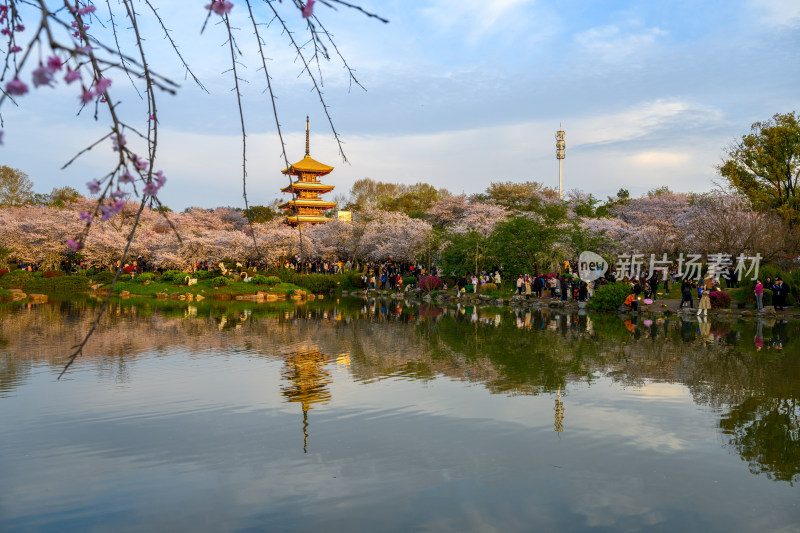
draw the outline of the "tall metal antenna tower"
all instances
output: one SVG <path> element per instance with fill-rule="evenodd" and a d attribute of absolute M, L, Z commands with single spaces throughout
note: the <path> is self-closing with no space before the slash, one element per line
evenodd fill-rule
<path fill-rule="evenodd" d="M 559 198 L 563 200 L 562 177 L 562 162 L 565 157 L 566 144 L 565 143 L 565 132 L 561 128 L 561 123 L 560 125 L 560 129 L 557 131 L 555 136 L 556 140 L 556 156 L 559 161 Z"/>

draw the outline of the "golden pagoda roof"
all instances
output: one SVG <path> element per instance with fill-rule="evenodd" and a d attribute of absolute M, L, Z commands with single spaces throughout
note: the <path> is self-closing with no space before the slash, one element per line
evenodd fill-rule
<path fill-rule="evenodd" d="M 306 154 L 303 159 L 283 170 L 282 173 L 287 174 L 312 173 L 324 175 L 331 172 L 334 168 L 334 167 L 318 162 Z"/>
<path fill-rule="evenodd" d="M 293 216 L 287 216 L 285 220 L 286 223 L 301 223 L 305 222 L 310 223 L 326 223 L 332 220 L 323 216 L 305 215 Z"/>
<path fill-rule="evenodd" d="M 323 192 L 328 192 L 336 187 L 334 186 L 321 183 L 317 182 L 306 182 L 300 181 L 292 183 L 292 184 L 281 189 L 282 192 L 289 192 L 293 189 L 302 190 L 313 190 Z"/>
<path fill-rule="evenodd" d="M 306 199 L 300 198 L 296 200 L 290 200 L 278 205 L 279 208 L 288 208 L 296 204 L 296 205 L 306 207 L 319 207 L 323 209 L 329 209 L 336 206 L 338 204 L 335 202 L 331 202 L 325 201 L 318 199 Z"/>

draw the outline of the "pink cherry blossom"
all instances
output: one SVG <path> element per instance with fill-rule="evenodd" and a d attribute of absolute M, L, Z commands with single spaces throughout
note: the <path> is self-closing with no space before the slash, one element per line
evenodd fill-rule
<path fill-rule="evenodd" d="M 85 55 L 90 55 L 92 51 L 92 49 L 90 45 L 86 45 L 82 47 L 76 47 L 75 51 L 78 53 Z"/>
<path fill-rule="evenodd" d="M 163 174 L 163 171 L 159 170 L 156 174 L 155 181 L 159 184 L 159 188 L 164 186 L 166 182 L 166 178 Z"/>
<path fill-rule="evenodd" d="M 84 104 L 91 102 L 95 97 L 95 95 L 93 91 L 84 89 L 80 97 L 81 102 Z"/>
<path fill-rule="evenodd" d="M 25 26 L 21 24 L 19 24 L 15 27 L 15 31 L 19 32 L 23 32 L 25 30 Z"/>
<path fill-rule="evenodd" d="M 222 16 L 230 12 L 233 6 L 232 2 L 221 0 L 213 0 L 210 5 L 206 5 L 206 9 L 212 10 L 215 14 Z"/>
<path fill-rule="evenodd" d="M 15 45 L 10 48 L 10 53 L 17 53 L 23 50 L 22 47 Z"/>
<path fill-rule="evenodd" d="M 91 14 L 91 13 L 95 12 L 96 8 L 95 7 L 90 5 L 82 8 L 78 9 L 78 14 L 83 15 Z"/>
<path fill-rule="evenodd" d="M 75 251 L 80 251 L 83 247 L 83 246 L 82 242 L 74 240 L 75 239 L 68 239 L 66 242 L 67 246 L 68 246 Z"/>
<path fill-rule="evenodd" d="M 108 88 L 112 82 L 109 78 L 100 78 L 95 85 L 95 93 L 98 95 L 105 93 Z"/>
<path fill-rule="evenodd" d="M 67 68 L 67 72 L 64 78 L 67 83 L 68 84 L 69 84 L 76 80 L 80 79 L 81 75 L 79 70 L 71 70 L 68 66 Z"/>
<path fill-rule="evenodd" d="M 88 223 L 92 222 L 92 216 L 90 213 L 86 212 L 80 212 L 79 215 L 80 219 Z"/>
<path fill-rule="evenodd" d="M 88 189 L 91 194 L 97 194 L 100 190 L 101 186 L 99 181 L 96 179 L 86 183 Z"/>
<path fill-rule="evenodd" d="M 118 183 L 125 184 L 132 184 L 134 183 L 134 179 L 132 175 L 128 172 L 126 171 L 123 175 L 118 178 Z"/>
<path fill-rule="evenodd" d="M 105 205 L 104 205 L 99 208 L 102 214 L 101 219 L 101 221 L 105 221 L 111 218 L 115 214 L 113 206 Z"/>
<path fill-rule="evenodd" d="M 53 76 L 53 72 L 47 67 L 41 65 L 36 69 L 32 72 L 34 87 L 38 87 L 43 85 L 48 86 L 53 86 L 54 81 Z"/>
<path fill-rule="evenodd" d="M 315 2 L 315 0 L 307 0 L 307 1 L 306 5 L 302 8 L 302 14 L 303 18 L 308 18 L 313 15 L 313 11 Z"/>
<path fill-rule="evenodd" d="M 142 170 L 146 170 L 148 166 L 148 162 L 142 159 L 137 156 L 135 161 L 136 167 Z"/>
<path fill-rule="evenodd" d="M 127 143 L 126 138 L 122 135 L 116 135 L 112 137 L 113 151 L 119 151 L 120 145 L 124 147 Z"/>
<path fill-rule="evenodd" d="M 52 72 L 62 69 L 62 62 L 58 57 L 52 56 L 47 59 L 47 68 Z"/>
<path fill-rule="evenodd" d="M 157 183 L 152 182 L 147 184 L 146 184 L 143 190 L 144 194 L 146 195 L 153 196 L 157 194 L 160 187 Z"/>
<path fill-rule="evenodd" d="M 17 78 L 15 78 L 6 84 L 6 92 L 13 95 L 25 95 L 28 91 L 28 86 L 23 82 Z"/>
<path fill-rule="evenodd" d="M 113 192 L 112 191 L 111 196 L 115 199 L 119 199 L 124 197 L 127 193 L 118 188 Z"/>

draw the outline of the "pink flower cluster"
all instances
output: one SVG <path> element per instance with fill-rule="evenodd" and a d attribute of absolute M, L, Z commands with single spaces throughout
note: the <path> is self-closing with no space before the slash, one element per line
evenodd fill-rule
<path fill-rule="evenodd" d="M 0 6 L 0 24 L 8 23 L 6 27 L 0 30 L 0 34 L 10 36 L 16 31 L 21 32 L 25 30 L 24 25 L 20 24 L 14 26 L 9 19 L 9 9 L 8 5 L 4 4 Z"/>
<path fill-rule="evenodd" d="M 123 209 L 125 205 L 125 201 L 121 199 L 115 200 L 112 204 L 108 205 L 103 205 L 99 208 L 102 214 L 101 221 L 105 221 L 111 218 L 118 213 Z"/>
<path fill-rule="evenodd" d="M 121 146 L 123 147 L 128 143 L 123 135 L 113 135 L 112 137 L 113 151 L 117 152 L 118 151 L 119 151 Z"/>
<path fill-rule="evenodd" d="M 143 191 L 145 195 L 155 196 L 158 192 L 164 185 L 166 183 L 166 179 L 162 171 L 157 171 L 155 177 L 151 182 L 146 184 Z"/>
<path fill-rule="evenodd" d="M 315 0 L 307 0 L 307 1 L 306 5 L 302 8 L 302 14 L 303 18 L 308 18 L 313 15 Z"/>
<path fill-rule="evenodd" d="M 205 7 L 216 14 L 222 16 L 230 12 L 233 6 L 233 3 L 228 1 L 222 0 L 212 0 L 211 4 L 206 5 Z"/>
<path fill-rule="evenodd" d="M 33 79 L 34 87 L 38 87 L 42 85 L 53 86 L 54 81 L 54 76 L 57 71 L 61 70 L 62 66 L 61 60 L 58 57 L 52 56 L 47 61 L 47 65 L 40 64 L 38 68 L 33 71 Z"/>
<path fill-rule="evenodd" d="M 84 104 L 91 102 L 95 98 L 104 94 L 113 81 L 107 78 L 101 78 L 95 82 L 93 88 L 87 89 L 84 88 L 83 92 L 80 98 L 81 102 Z"/>
<path fill-rule="evenodd" d="M 71 25 L 76 31 L 72 33 L 73 37 L 77 38 L 81 36 L 81 34 L 79 30 L 79 26 L 77 21 L 73 21 L 72 20 Z M 85 32 L 89 30 L 90 26 L 88 25 L 83 25 L 83 31 Z"/>
<path fill-rule="evenodd" d="M 72 13 L 80 15 L 85 15 L 90 14 L 95 12 L 96 10 L 95 6 L 89 5 L 82 7 L 78 7 L 77 1 L 75 6 L 70 6 L 69 8 Z"/>
<path fill-rule="evenodd" d="M 55 82 L 54 76 L 63 66 L 62 62 L 57 56 L 50 56 L 45 64 L 40 63 L 39 67 L 34 70 L 32 74 L 34 87 L 37 88 L 43 85 L 52 87 Z M 15 78 L 6 84 L 6 92 L 9 94 L 19 96 L 26 94 L 29 90 L 28 86 L 16 76 Z M 67 72 L 64 78 L 68 84 L 81 77 L 79 71 L 74 71 L 67 67 Z M 96 91 L 101 90 L 96 94 L 102 94 L 108 87 L 111 83 L 111 80 L 101 78 L 96 85 Z"/>

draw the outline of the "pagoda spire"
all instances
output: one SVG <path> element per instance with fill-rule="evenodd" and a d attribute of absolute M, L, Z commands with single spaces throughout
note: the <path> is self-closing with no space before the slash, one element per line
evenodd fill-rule
<path fill-rule="evenodd" d="M 305 156 L 310 156 L 309 135 L 309 118 L 307 115 L 306 128 L 306 137 L 305 152 Z"/>

